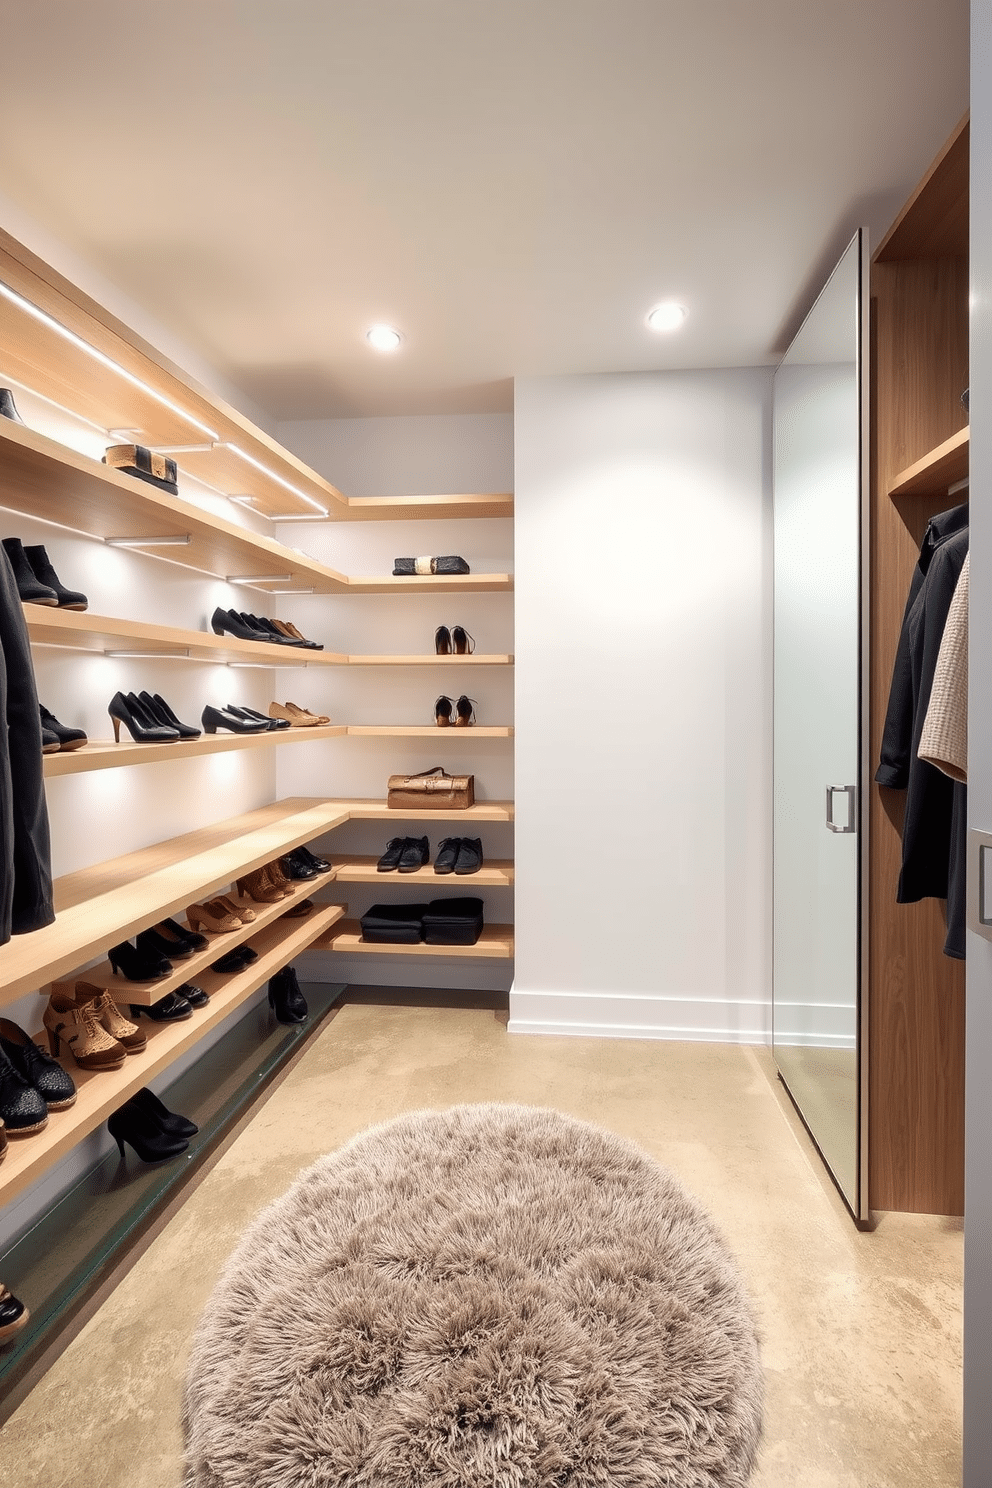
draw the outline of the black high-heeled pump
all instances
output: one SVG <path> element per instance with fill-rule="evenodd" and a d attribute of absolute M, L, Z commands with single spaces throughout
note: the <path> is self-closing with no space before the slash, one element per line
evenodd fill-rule
<path fill-rule="evenodd" d="M 133 982 L 147 982 L 161 979 L 171 974 L 173 969 L 171 961 L 165 956 L 145 949 L 138 949 L 127 940 L 111 948 L 108 952 L 108 959 L 115 974 L 120 975 Z"/>
<path fill-rule="evenodd" d="M 265 723 L 267 731 L 276 731 L 283 720 L 271 719 L 245 708 L 229 704 L 225 706 L 224 711 L 244 720 Z"/>
<path fill-rule="evenodd" d="M 217 606 L 211 618 L 211 627 L 216 635 L 227 633 L 240 639 L 258 641 L 267 641 L 272 638 L 254 626 L 248 624 L 240 614 L 232 610 L 226 611 Z"/>
<path fill-rule="evenodd" d="M 173 918 L 165 918 L 153 927 L 162 938 L 166 940 L 172 945 L 187 945 L 194 951 L 206 948 L 209 942 L 205 936 L 182 925 Z"/>
<path fill-rule="evenodd" d="M 461 655 L 473 654 L 475 647 L 475 639 L 460 625 L 452 628 L 451 636 L 454 654 Z"/>
<path fill-rule="evenodd" d="M 188 1138 L 197 1133 L 199 1129 L 195 1123 L 178 1113 L 174 1113 L 147 1087 L 143 1087 L 132 1096 L 120 1110 L 131 1108 L 144 1111 L 157 1125 L 161 1131 L 180 1138 Z"/>
<path fill-rule="evenodd" d="M 120 726 L 122 722 L 135 742 L 164 743 L 179 742 L 179 730 L 156 723 L 140 705 L 137 712 L 131 707 L 128 700 L 121 692 L 116 692 L 108 707 L 108 712 L 113 722 L 115 742 L 120 742 Z"/>
<path fill-rule="evenodd" d="M 465 695 L 460 695 L 455 705 L 456 712 L 455 727 L 469 727 L 475 723 L 474 701 Z"/>
<path fill-rule="evenodd" d="M 146 691 L 142 691 L 138 696 L 139 700 L 157 719 L 162 725 L 178 729 L 181 739 L 189 739 L 201 737 L 201 730 L 180 720 L 162 696 L 158 694 L 151 695 Z"/>
<path fill-rule="evenodd" d="M 170 940 L 158 933 L 153 927 L 137 933 L 136 944 L 138 950 L 147 953 L 152 957 L 159 957 L 169 960 L 187 960 L 194 954 L 194 947 L 187 941 Z"/>
<path fill-rule="evenodd" d="M 452 699 L 442 694 L 435 702 L 435 721 L 438 727 L 446 727 L 451 724 L 452 712 L 454 705 Z"/>
<path fill-rule="evenodd" d="M 204 731 L 209 734 L 216 734 L 218 728 L 224 728 L 235 734 L 255 734 L 267 731 L 267 723 L 251 719 L 240 718 L 223 709 L 208 705 L 204 708 L 201 718 Z"/>
<path fill-rule="evenodd" d="M 113 1113 L 108 1121 L 108 1130 L 117 1143 L 122 1161 L 125 1157 L 124 1148 L 125 1142 L 131 1146 L 143 1162 L 155 1162 L 175 1157 L 187 1150 L 189 1143 L 186 1137 L 163 1131 L 151 1114 L 141 1108 L 128 1103 Z"/>
<path fill-rule="evenodd" d="M 435 634 L 435 650 L 437 655 L 450 655 L 452 652 L 452 640 L 451 633 L 447 626 L 442 625 L 437 627 Z"/>

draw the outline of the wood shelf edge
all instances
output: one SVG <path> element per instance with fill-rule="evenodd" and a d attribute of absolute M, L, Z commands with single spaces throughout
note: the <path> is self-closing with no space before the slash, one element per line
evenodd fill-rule
<path fill-rule="evenodd" d="M 966 477 L 969 471 L 970 429 L 967 425 L 908 467 L 898 473 L 889 487 L 888 494 L 891 499 L 909 495 L 946 495 L 947 487 Z"/>
<path fill-rule="evenodd" d="M 157 763 L 170 760 L 195 758 L 215 753 L 257 748 L 267 748 L 293 742 L 301 742 L 345 736 L 349 731 L 347 725 L 323 725 L 310 728 L 293 728 L 247 735 L 219 734 L 202 736 L 198 739 L 177 741 L 165 744 L 145 743 L 123 740 L 119 744 L 109 741 L 91 741 L 80 749 L 43 756 L 44 777 L 50 778 L 99 770 Z"/>
<path fill-rule="evenodd" d="M 443 891 L 458 888 L 468 892 L 473 885 L 480 887 L 512 887 L 514 880 L 514 865 L 512 860 L 487 860 L 479 871 L 470 875 L 437 875 L 430 864 L 414 873 L 377 873 L 376 868 L 377 858 L 373 856 L 356 856 L 335 864 L 335 881 L 341 883 L 375 884 L 385 887 L 411 887 L 421 884 Z"/>
<path fill-rule="evenodd" d="M 164 659 L 180 651 L 190 652 L 190 659 L 221 663 L 229 660 L 264 661 L 275 667 L 297 668 L 312 665 L 347 665 L 350 659 L 346 655 L 244 640 L 229 635 L 217 636 L 213 632 L 158 625 L 119 617 L 104 616 L 25 603 L 21 606 L 32 644 L 78 649 L 98 654 L 109 644 L 110 648 L 160 646 Z M 93 644 L 82 644 L 88 637 Z"/>
<path fill-rule="evenodd" d="M 465 958 L 512 959 L 514 952 L 513 925 L 485 925 L 478 942 L 471 946 L 440 946 L 424 944 L 367 944 L 362 940 L 360 923 L 355 920 L 342 920 L 336 930 L 323 935 L 311 945 L 313 949 L 324 949 L 347 954 L 375 954 Z"/>

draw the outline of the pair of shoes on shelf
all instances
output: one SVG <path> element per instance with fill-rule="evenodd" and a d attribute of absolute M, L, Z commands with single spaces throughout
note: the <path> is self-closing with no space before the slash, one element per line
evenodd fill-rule
<path fill-rule="evenodd" d="M 206 1006 L 209 1001 L 208 995 L 199 987 L 192 983 L 184 983 L 150 1005 L 130 1004 L 130 1010 L 133 1017 L 146 1016 L 154 1022 L 169 1022 L 184 1021 L 190 1018 L 194 1009 Z"/>
<path fill-rule="evenodd" d="M 269 718 L 287 721 L 294 727 L 312 727 L 330 723 L 330 716 L 315 714 L 289 701 L 283 704 L 274 701 L 269 705 Z"/>
<path fill-rule="evenodd" d="M 292 886 L 281 866 L 280 860 L 274 860 L 238 879 L 236 885 L 238 893 L 259 903 L 274 903 L 292 895 Z"/>
<path fill-rule="evenodd" d="M 287 729 L 291 727 L 289 720 L 272 718 L 251 708 L 228 704 L 223 711 L 250 724 L 260 725 L 257 729 L 253 728 L 246 731 L 255 732 L 273 732 Z M 230 726 L 225 723 L 225 727 Z"/>
<path fill-rule="evenodd" d="M 295 859 L 312 868 L 319 875 L 332 871 L 333 866 L 330 860 L 315 854 L 306 846 L 300 846 L 283 857 L 282 862 L 289 858 Z"/>
<path fill-rule="evenodd" d="M 435 721 L 438 727 L 447 727 L 451 725 L 462 727 L 470 726 L 475 723 L 474 701 L 463 694 L 455 701 L 442 694 L 435 702 Z"/>
<path fill-rule="evenodd" d="M 207 938 L 203 935 L 171 918 L 166 918 L 147 931 L 141 932 L 137 938 L 140 948 L 143 943 L 142 937 L 148 937 L 146 942 L 148 949 L 173 960 L 184 960 L 197 951 L 205 949 L 208 944 Z"/>
<path fill-rule="evenodd" d="M 10 1019 L 0 1019 L 0 1124 L 5 1128 L 4 1149 L 7 1135 L 28 1135 L 43 1129 L 47 1123 L 49 1111 L 67 1109 L 76 1101 L 76 1087 L 71 1077 L 55 1059 L 46 1054 L 28 1034 Z"/>
<path fill-rule="evenodd" d="M 39 704 L 42 738 L 42 754 L 49 754 L 57 752 L 70 752 L 82 747 L 89 741 L 84 731 L 63 724 L 43 706 Z"/>
<path fill-rule="evenodd" d="M 122 722 L 135 742 L 162 743 L 198 738 L 201 730 L 180 720 L 162 697 L 144 691 L 139 694 L 117 692 L 107 708 L 113 722 L 115 742 L 120 742 L 120 726 Z"/>
<path fill-rule="evenodd" d="M 223 973 L 237 973 L 258 959 L 258 953 L 246 944 L 242 944 L 231 949 L 210 965 L 212 970 Z"/>
<path fill-rule="evenodd" d="M 107 990 L 83 981 L 77 982 L 54 982 L 43 1019 L 52 1055 L 58 1057 L 61 1046 L 65 1046 L 81 1068 L 98 1071 L 120 1069 L 127 1055 L 140 1053 L 146 1046 L 146 1037 L 136 1025 L 125 1018 Z"/>
<path fill-rule="evenodd" d="M 170 959 L 147 943 L 143 946 L 137 947 L 128 940 L 108 949 L 108 959 L 114 972 L 132 982 L 147 982 L 159 980 L 171 974 L 173 967 Z"/>
<path fill-rule="evenodd" d="M 237 902 L 228 896 L 217 896 L 201 904 L 190 905 L 186 912 L 190 924 L 205 930 L 212 934 L 229 933 L 255 921 L 256 916 L 254 910 Z"/>
<path fill-rule="evenodd" d="M 19 538 L 4 538 L 1 543 L 10 562 L 21 602 L 85 612 L 88 606 L 87 597 L 81 592 L 69 590 L 61 583 L 43 545 L 24 546 Z"/>
<path fill-rule="evenodd" d="M 264 733 L 269 730 L 269 720 L 262 715 L 244 708 L 222 708 L 208 705 L 202 710 L 201 721 L 206 734 L 216 734 L 220 727 L 234 733 L 243 735 Z"/>
<path fill-rule="evenodd" d="M 197 1133 L 198 1127 L 186 1117 L 170 1111 L 152 1091 L 145 1086 L 109 1117 L 108 1129 L 116 1141 L 123 1161 L 125 1143 L 130 1145 L 143 1162 L 159 1161 L 178 1156 L 188 1148 L 190 1137 Z"/>
<path fill-rule="evenodd" d="M 239 639 L 258 641 L 300 648 L 322 650 L 324 645 L 309 640 L 291 623 L 231 610 L 224 610 L 218 607 L 211 618 L 211 627 L 216 635 L 230 634 Z"/>
<path fill-rule="evenodd" d="M 484 860 L 481 838 L 448 837 L 440 841 L 433 871 L 438 875 L 453 874 L 461 876 L 474 874 L 482 868 Z"/>
<path fill-rule="evenodd" d="M 268 1001 L 275 1014 L 277 1021 L 283 1024 L 299 1023 L 305 1021 L 308 1015 L 309 1009 L 298 983 L 297 975 L 293 966 L 285 966 L 271 978 L 268 985 Z"/>
<path fill-rule="evenodd" d="M 12 1294 L 4 1284 L 0 1282 L 0 1346 L 6 1345 L 13 1337 L 25 1327 L 31 1314 L 25 1304 Z"/>
<path fill-rule="evenodd" d="M 435 650 L 437 655 L 465 655 L 472 654 L 475 649 L 475 641 L 462 626 L 455 626 L 450 629 L 443 625 L 438 627 L 435 632 Z"/>
<path fill-rule="evenodd" d="M 283 855 L 278 861 L 286 878 L 291 881 L 305 881 L 319 877 L 330 870 L 331 865 L 324 860 L 316 858 L 304 848 L 297 848 Z"/>
<path fill-rule="evenodd" d="M 428 837 L 424 836 L 419 838 L 411 837 L 396 837 L 389 840 L 386 850 L 377 863 L 377 872 L 382 873 L 397 871 L 404 873 L 414 873 L 429 862 L 430 858 Z"/>

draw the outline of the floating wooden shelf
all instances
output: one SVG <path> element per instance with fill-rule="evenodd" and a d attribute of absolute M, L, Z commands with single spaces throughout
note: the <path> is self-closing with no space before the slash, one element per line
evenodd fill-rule
<path fill-rule="evenodd" d="M 211 663 L 241 665 L 270 665 L 274 668 L 292 668 L 347 665 L 350 659 L 344 654 L 242 640 L 228 635 L 218 636 L 211 632 L 173 627 L 25 603 L 22 607 L 32 644 L 101 653 L 112 650 L 132 650 Z"/>
<path fill-rule="evenodd" d="M 75 1104 L 66 1111 L 50 1113 L 47 1128 L 35 1135 L 11 1140 L 0 1173 L 0 1204 L 4 1204 L 39 1177 L 112 1114 L 123 1103 L 197 1043 L 293 957 L 326 933 L 345 912 L 342 906 L 320 906 L 307 919 L 275 921 L 249 938 L 259 958 L 242 972 L 228 976 L 205 970 L 196 980 L 211 997 L 210 1005 L 194 1012 L 190 1019 L 176 1023 L 157 1023 L 140 1019 L 148 1041 L 145 1051 L 127 1058 L 123 1067 L 115 1072 L 80 1071 L 70 1059 L 66 1064 L 79 1090 Z"/>
<path fill-rule="evenodd" d="M 472 667 L 509 666 L 514 665 L 514 656 L 510 654 L 478 654 L 439 656 L 434 654 L 414 655 L 350 655 L 347 659 L 349 666 L 434 666 L 449 667 L 468 666 Z"/>
<path fill-rule="evenodd" d="M 109 741 L 91 741 L 80 749 L 43 756 L 43 772 L 47 779 L 105 769 L 165 762 L 204 756 L 210 754 L 271 747 L 290 743 L 309 742 L 348 735 L 348 726 L 331 724 L 305 728 L 293 728 L 245 735 L 222 733 L 166 743 L 136 743 L 124 734 L 119 744 Z"/>
<path fill-rule="evenodd" d="M 473 806 L 465 809 L 419 810 L 412 808 L 390 809 L 383 800 L 353 798 L 325 802 L 328 808 L 335 805 L 343 812 L 343 819 L 357 820 L 412 821 L 428 823 L 437 821 L 460 822 L 469 827 L 482 823 L 512 822 L 514 818 L 514 803 L 510 801 L 476 801 Z"/>
<path fill-rule="evenodd" d="M 336 864 L 334 876 L 336 883 L 374 884 L 385 887 L 411 888 L 420 884 L 429 885 L 434 893 L 456 890 L 466 893 L 474 892 L 473 887 L 511 887 L 514 880 L 514 866 L 512 861 L 487 861 L 479 871 L 470 875 L 437 875 L 430 865 L 411 873 L 378 873 L 376 869 L 377 858 L 370 856 L 356 856 Z"/>
<path fill-rule="evenodd" d="M 349 819 L 344 803 L 291 798 L 60 878 L 55 884 L 56 922 L 29 934 L 15 936 L 0 948 L 0 1003 L 9 1003 L 50 981 L 64 978 L 114 945 L 167 916 L 184 913 L 187 905 L 224 890 L 233 880 Z"/>
<path fill-rule="evenodd" d="M 449 726 L 441 728 L 435 725 L 348 725 L 347 731 L 350 736 L 368 737 L 366 736 L 429 738 L 445 741 L 456 736 L 465 740 L 485 738 L 507 738 L 513 735 L 513 726 L 487 726 L 473 725 L 466 727 Z"/>
<path fill-rule="evenodd" d="M 514 952 L 513 927 L 505 925 L 485 925 L 478 943 L 472 946 L 439 946 L 422 943 L 410 945 L 367 943 L 362 939 L 359 921 L 342 920 L 339 925 L 313 943 L 313 949 L 327 949 L 349 954 L 355 953 L 441 957 L 512 959 Z"/>
<path fill-rule="evenodd" d="M 893 498 L 905 496 L 946 496 L 948 487 L 969 476 L 970 428 L 966 427 L 943 442 L 912 465 L 898 473 L 889 488 L 889 496 Z"/>
<path fill-rule="evenodd" d="M 399 578 L 370 576 L 352 579 L 313 559 L 170 494 L 149 483 L 116 471 L 18 423 L 0 419 L 0 502 L 9 508 L 100 539 L 123 537 L 139 539 L 137 550 L 171 563 L 222 578 L 248 580 L 247 588 L 268 593 L 297 589 L 323 593 L 377 594 L 394 592 L 404 584 L 413 592 L 498 592 L 512 589 L 512 577 L 506 574 Z M 189 537 L 186 544 L 169 546 L 141 545 L 140 538 Z"/>
<path fill-rule="evenodd" d="M 346 521 L 511 516 L 512 493 L 496 493 L 350 498 L 222 400 L 205 389 L 7 233 L 0 233 L 0 280 L 55 323 L 46 322 L 6 296 L 0 297 L 0 380 L 25 387 L 106 430 L 125 430 L 127 439 L 172 453 L 180 469 L 180 490 L 184 472 L 226 495 L 250 497 L 253 508 L 275 521 L 281 515 Z M 108 434 L 107 443 L 124 442 Z"/>

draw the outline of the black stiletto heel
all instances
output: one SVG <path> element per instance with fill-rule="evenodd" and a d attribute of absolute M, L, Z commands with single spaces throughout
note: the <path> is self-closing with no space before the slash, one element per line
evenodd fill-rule
<path fill-rule="evenodd" d="M 108 952 L 108 959 L 115 974 L 124 976 L 127 980 L 135 982 L 147 982 L 161 979 L 170 975 L 173 969 L 171 961 L 166 957 L 155 952 L 136 948 L 128 940 L 111 948 Z"/>
<path fill-rule="evenodd" d="M 456 626 L 452 629 L 451 636 L 454 653 L 460 655 L 472 654 L 475 649 L 475 639 L 461 626 Z"/>
<path fill-rule="evenodd" d="M 200 738 L 201 730 L 185 723 L 179 719 L 163 697 L 158 694 L 152 695 L 144 690 L 137 698 L 160 725 L 177 729 L 181 739 Z"/>
<path fill-rule="evenodd" d="M 452 639 L 451 634 L 447 626 L 438 626 L 435 633 L 435 646 L 436 654 L 441 655 L 450 655 L 452 651 Z"/>
<path fill-rule="evenodd" d="M 435 702 L 435 720 L 438 727 L 446 727 L 451 724 L 452 712 L 454 705 L 449 697 L 442 695 Z"/>
<path fill-rule="evenodd" d="M 131 705 L 130 699 L 125 697 L 121 692 L 117 692 L 111 700 L 107 710 L 114 724 L 115 743 L 120 741 L 120 723 L 124 724 L 135 742 L 163 743 L 178 742 L 180 736 L 177 729 L 158 724 L 139 703 L 136 711 Z"/>

